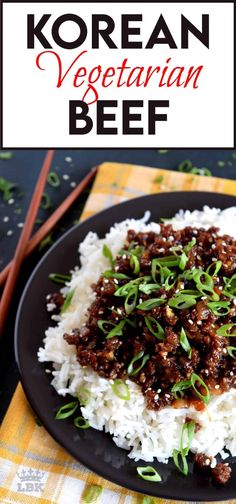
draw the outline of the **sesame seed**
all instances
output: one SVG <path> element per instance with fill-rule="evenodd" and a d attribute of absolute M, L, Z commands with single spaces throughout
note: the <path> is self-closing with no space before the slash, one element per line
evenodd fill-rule
<path fill-rule="evenodd" d="M 117 279 L 115 277 L 114 282 L 117 286 L 119 283 Z"/>
<path fill-rule="evenodd" d="M 12 236 L 13 234 L 13 230 L 11 229 L 9 229 L 6 234 L 8 235 L 6 236 Z"/>
<path fill-rule="evenodd" d="M 161 393 L 161 389 L 160 387 L 157 391 L 158 395 L 159 394 Z"/>
<path fill-rule="evenodd" d="M 101 291 L 104 291 L 104 287 L 101 287 Z"/>
<path fill-rule="evenodd" d="M 106 277 L 103 281 L 105 282 L 103 283 L 107 283 L 105 284 L 109 283 L 109 281 Z"/>
<path fill-rule="evenodd" d="M 230 372 L 230 376 L 233 376 L 234 374 L 231 370 Z"/>
<path fill-rule="evenodd" d="M 128 255 L 124 254 L 122 255 L 122 259 L 126 259 L 128 257 L 126 256 Z"/>
<path fill-rule="evenodd" d="M 71 187 L 73 188 L 77 187 L 75 186 L 77 185 L 75 181 L 72 181 L 70 184 Z"/>
<path fill-rule="evenodd" d="M 206 459 L 205 461 L 205 465 L 208 466 L 210 465 L 210 459 Z"/>
<path fill-rule="evenodd" d="M 70 157 L 65 157 L 65 161 L 69 163 L 73 162 L 72 161 L 72 158 Z"/>
<path fill-rule="evenodd" d="M 170 395 L 169 394 L 165 394 L 166 399 L 167 398 L 170 398 Z"/>
<path fill-rule="evenodd" d="M 188 319 L 189 324 L 193 325 L 194 322 L 190 319 L 189 321 Z"/>
<path fill-rule="evenodd" d="M 69 178 L 70 178 L 68 174 L 63 174 L 62 177 L 64 180 L 69 180 Z"/>
<path fill-rule="evenodd" d="M 198 325 L 202 325 L 202 321 L 198 321 L 197 324 Z"/>
<path fill-rule="evenodd" d="M 8 201 L 9 206 L 10 205 L 14 204 L 15 201 L 14 198 L 10 198 Z"/>
<path fill-rule="evenodd" d="M 219 389 L 220 387 L 220 385 L 218 383 L 216 386 L 215 384 L 215 389 Z"/>
<path fill-rule="evenodd" d="M 19 222 L 17 225 L 18 228 L 23 228 L 24 224 L 25 223 Z"/>
<path fill-rule="evenodd" d="M 154 396 L 154 400 L 158 400 L 159 398 L 159 394 L 157 394 Z"/>
<path fill-rule="evenodd" d="M 236 305 L 236 299 L 234 299 L 233 302 L 234 305 Z"/>
<path fill-rule="evenodd" d="M 3 222 L 6 222 L 4 223 L 9 222 L 10 219 L 9 216 L 5 216 L 4 218 L 3 216 Z"/>
<path fill-rule="evenodd" d="M 139 304 L 141 304 L 143 301 L 141 297 L 139 300 Z"/>

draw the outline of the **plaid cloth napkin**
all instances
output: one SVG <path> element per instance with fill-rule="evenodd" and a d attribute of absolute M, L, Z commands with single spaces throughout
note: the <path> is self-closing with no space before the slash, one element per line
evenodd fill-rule
<path fill-rule="evenodd" d="M 137 494 L 109 482 L 94 474 L 71 457 L 52 439 L 42 426 L 37 425 L 35 415 L 31 409 L 24 395 L 21 385 L 19 384 L 14 395 L 0 430 L 0 504 L 71 504 L 95 502 L 99 504 L 163 504 L 167 501 Z M 154 169 L 122 164 L 104 163 L 100 167 L 92 190 L 86 204 L 82 218 L 86 218 L 103 209 L 124 200 L 144 195 L 163 191 L 186 190 L 206 190 L 236 195 L 236 181 L 173 172 L 160 169 Z"/>

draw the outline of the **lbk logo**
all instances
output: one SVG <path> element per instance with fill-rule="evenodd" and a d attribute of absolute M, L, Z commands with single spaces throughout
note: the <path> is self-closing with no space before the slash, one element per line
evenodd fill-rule
<path fill-rule="evenodd" d="M 31 470 L 33 469 L 25 470 L 23 469 L 21 472 L 17 473 L 17 475 L 20 481 L 17 484 L 17 491 L 20 492 L 26 493 L 41 492 L 43 491 L 43 484 L 42 480 L 44 475 L 44 473 L 39 471 L 40 470 Z"/>

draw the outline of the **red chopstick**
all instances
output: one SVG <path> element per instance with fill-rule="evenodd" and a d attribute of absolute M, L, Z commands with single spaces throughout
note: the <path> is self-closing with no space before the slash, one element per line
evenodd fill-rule
<path fill-rule="evenodd" d="M 24 258 L 28 243 L 33 228 L 40 204 L 42 196 L 47 179 L 48 174 L 54 154 L 54 150 L 48 150 L 44 160 L 36 186 L 30 203 L 25 221 L 16 249 L 5 287 L 2 296 L 0 303 L 0 338 L 2 335 L 9 310 L 13 292 L 22 262 Z"/>
<path fill-rule="evenodd" d="M 25 253 L 26 258 L 34 250 L 53 228 L 71 206 L 78 198 L 80 195 L 93 179 L 97 172 L 97 167 L 93 167 L 89 172 L 82 180 L 78 185 L 67 197 L 55 211 L 51 215 L 34 235 L 27 244 L 27 247 Z M 5 267 L 0 274 L 0 287 L 3 286 L 9 274 L 12 263 L 12 261 Z"/>

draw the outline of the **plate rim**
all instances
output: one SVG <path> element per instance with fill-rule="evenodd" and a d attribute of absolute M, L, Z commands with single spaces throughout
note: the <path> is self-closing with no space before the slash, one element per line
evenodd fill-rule
<path fill-rule="evenodd" d="M 227 198 L 231 198 L 235 200 L 236 207 L 236 196 L 229 194 L 219 192 L 207 191 L 170 191 L 166 192 L 161 192 L 144 195 L 136 198 L 131 198 L 122 202 L 109 206 L 102 210 L 92 215 L 71 227 L 53 244 L 36 265 L 29 277 L 23 290 L 17 310 L 14 333 L 14 351 L 16 360 L 20 374 L 20 381 L 25 394 L 30 405 L 41 421 L 40 412 L 38 410 L 36 402 L 29 388 L 24 382 L 23 377 L 24 374 L 21 365 L 19 354 L 19 327 L 21 312 L 29 286 L 33 280 L 41 266 L 60 244 L 71 234 L 73 234 L 76 229 L 80 229 L 83 225 L 87 226 L 95 217 L 101 217 L 107 213 L 111 207 L 114 208 L 129 206 L 130 202 L 134 204 L 140 200 L 148 199 L 164 195 L 173 195 L 177 198 L 187 193 L 198 195 L 210 196 Z M 156 498 L 169 499 L 173 499 L 177 501 L 181 501 L 190 502 L 183 494 L 172 497 L 164 490 L 159 496 L 147 490 L 140 489 L 124 482 L 118 477 L 104 475 L 104 472 L 97 467 L 94 468 L 93 460 L 88 462 L 82 451 L 77 454 L 70 449 L 66 447 L 58 435 L 54 433 L 52 427 L 43 421 L 43 426 L 47 432 L 64 450 L 75 458 L 75 460 L 83 464 L 90 470 L 104 479 L 129 490 Z M 221 496 L 221 492 L 217 492 L 217 487 L 214 497 L 215 502 L 224 500 L 225 501 L 236 498 L 236 488 L 234 493 L 227 490 L 224 486 L 225 494 Z M 199 502 L 213 502 L 213 496 L 201 498 L 194 496 L 190 499 Z M 161 486 L 162 490 L 167 486 Z M 137 478 L 137 487 L 139 481 Z"/>

